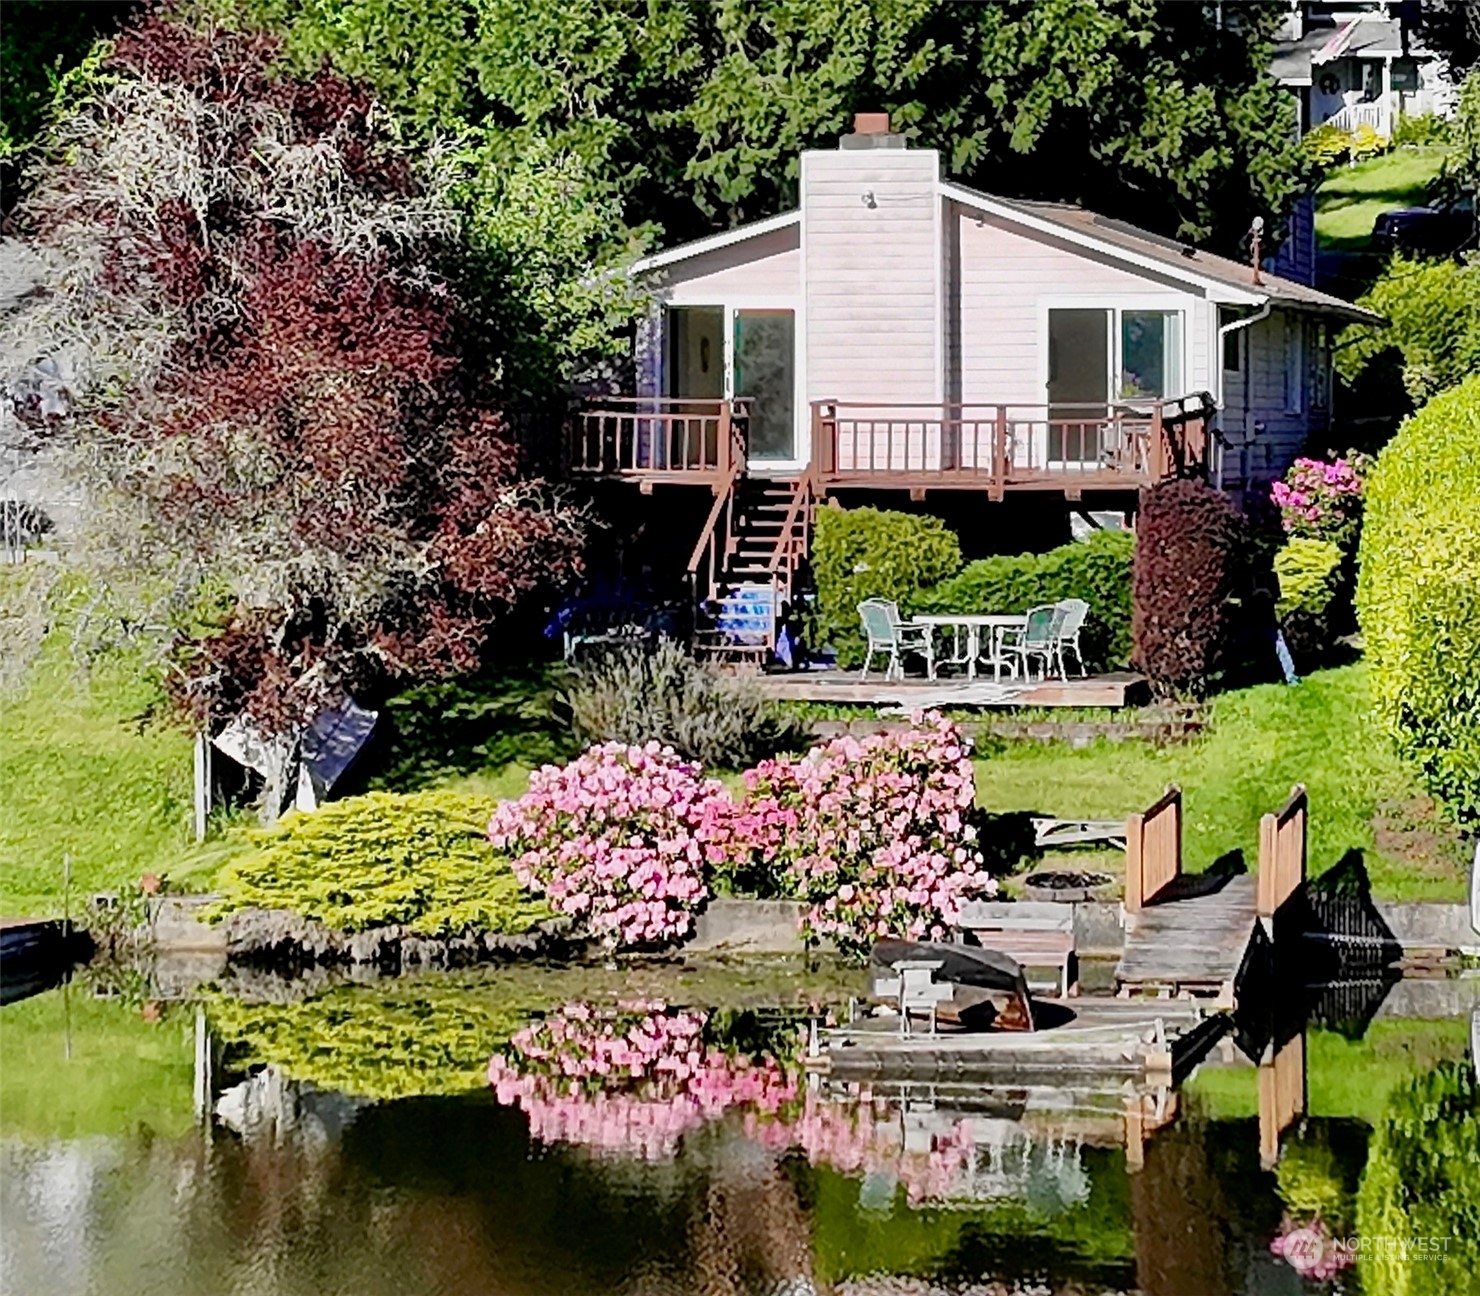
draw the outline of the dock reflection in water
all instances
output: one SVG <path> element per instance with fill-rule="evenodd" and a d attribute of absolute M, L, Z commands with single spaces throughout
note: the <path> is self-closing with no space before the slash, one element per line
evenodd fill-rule
<path fill-rule="evenodd" d="M 1178 1089 L 1123 1076 L 1073 1085 L 858 1081 L 809 1074 L 798 1064 L 804 1023 L 794 1008 L 675 1006 L 654 997 L 547 1003 L 507 1015 L 465 990 L 336 991 L 305 1004 L 205 1005 L 209 1036 L 198 1040 L 196 1004 L 173 1005 L 146 1021 L 137 1006 L 73 999 L 66 1012 L 72 1062 L 60 1061 L 60 991 L 0 1013 L 1 1289 L 12 1292 L 233 1294 L 712 1293 L 1006 1292 L 1196 1294 L 1386 1291 L 1389 1274 L 1350 1265 L 1302 1282 L 1274 1240 L 1318 1215 L 1332 1234 L 1355 1230 L 1406 1152 L 1388 1132 L 1408 1087 L 1467 1076 L 1471 1000 L 1464 982 L 1439 991 L 1403 982 L 1382 1005 L 1267 1041 L 1261 1069 L 1228 1036 Z M 1473 1085 L 1448 1104 L 1448 1121 L 1475 1117 Z M 191 1073 L 205 1092 L 207 1119 L 191 1120 Z M 112 1093 L 112 1115 L 82 1126 L 75 1111 L 103 1107 Z"/>

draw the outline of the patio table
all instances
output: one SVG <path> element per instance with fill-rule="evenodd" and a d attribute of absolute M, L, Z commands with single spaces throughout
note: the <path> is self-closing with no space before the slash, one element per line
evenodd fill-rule
<path fill-rule="evenodd" d="M 990 660 L 993 667 L 994 681 L 999 680 L 1002 665 L 1007 664 L 1002 651 L 1003 641 L 1010 630 L 1022 630 L 1026 624 L 1026 614 L 932 614 L 913 617 L 914 622 L 935 629 L 953 631 L 954 650 L 950 661 L 954 664 L 966 664 L 969 679 L 976 679 L 983 629 L 990 633 Z M 964 657 L 960 651 L 961 635 L 965 632 L 966 645 Z"/>

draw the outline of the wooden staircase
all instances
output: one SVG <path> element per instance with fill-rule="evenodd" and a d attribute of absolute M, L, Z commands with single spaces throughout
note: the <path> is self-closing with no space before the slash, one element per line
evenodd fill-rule
<path fill-rule="evenodd" d="M 695 651 L 700 657 L 765 665 L 775 650 L 780 617 L 794 596 L 798 577 L 808 552 L 815 499 L 810 473 L 793 479 L 735 477 L 716 501 L 688 571 L 696 599 Z"/>

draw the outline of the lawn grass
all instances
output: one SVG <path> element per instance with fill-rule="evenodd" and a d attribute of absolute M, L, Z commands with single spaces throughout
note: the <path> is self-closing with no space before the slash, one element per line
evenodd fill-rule
<path fill-rule="evenodd" d="M 1342 166 L 1332 171 L 1317 189 L 1315 222 L 1318 244 L 1324 250 L 1354 252 L 1368 250 L 1375 222 L 1383 212 L 1401 207 L 1422 204 L 1444 161 L 1445 149 L 1441 146 L 1403 147 L 1352 166 Z"/>
<path fill-rule="evenodd" d="M 1076 750 L 1063 744 L 1000 744 L 976 762 L 978 802 L 994 812 L 1027 811 L 1055 816 L 1118 819 L 1153 802 L 1172 781 L 1184 792 L 1184 849 L 1187 868 L 1197 871 L 1237 851 L 1251 870 L 1256 865 L 1259 816 L 1280 807 L 1296 782 L 1305 783 L 1311 798 L 1310 865 L 1313 876 L 1332 866 L 1351 850 L 1361 851 L 1377 897 L 1400 900 L 1461 900 L 1465 893 L 1464 857 L 1457 836 L 1428 811 L 1410 775 L 1375 727 L 1365 665 L 1358 663 L 1312 674 L 1297 686 L 1263 685 L 1224 695 L 1213 702 L 1210 732 L 1186 744 L 1161 748 L 1141 744 L 1104 742 Z M 1081 852 L 1064 858 L 1117 870 L 1120 857 Z"/>
<path fill-rule="evenodd" d="M 179 731 L 141 722 L 142 713 L 157 699 L 157 690 L 137 663 L 122 658 L 98 663 L 85 676 L 69 658 L 63 635 L 51 635 L 18 693 L 0 696 L 0 916 L 59 915 L 63 899 L 63 862 L 69 858 L 73 912 L 90 893 L 117 889 L 148 871 L 166 869 L 189 842 L 192 793 L 191 740 Z"/>

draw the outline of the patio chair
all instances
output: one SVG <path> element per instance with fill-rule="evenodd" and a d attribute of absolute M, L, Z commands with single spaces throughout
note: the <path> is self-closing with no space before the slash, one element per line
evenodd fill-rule
<path fill-rule="evenodd" d="M 924 657 L 928 679 L 936 678 L 932 627 L 901 622 L 897 605 L 891 601 L 880 599 L 867 599 L 857 605 L 868 649 L 859 682 L 865 681 L 875 652 L 884 652 L 889 655 L 884 679 L 904 678 L 902 655 L 906 652 L 916 652 Z"/>
<path fill-rule="evenodd" d="M 1058 629 L 1056 651 L 1059 673 L 1063 678 L 1068 678 L 1064 655 L 1065 650 L 1072 650 L 1080 669 L 1081 679 L 1087 675 L 1083 660 L 1080 642 L 1080 634 L 1089 610 L 1089 604 L 1082 599 L 1072 598 L 1059 601 L 1057 605 L 1064 615 Z"/>
<path fill-rule="evenodd" d="M 1024 628 L 1017 632 L 1017 637 L 1004 645 L 1007 654 L 1022 662 L 1024 680 L 1033 680 L 1032 662 L 1035 657 L 1041 659 L 1043 664 L 1040 678 L 1046 678 L 1055 663 L 1058 650 L 1058 632 L 1065 615 L 1058 604 L 1034 606 L 1026 613 Z"/>

